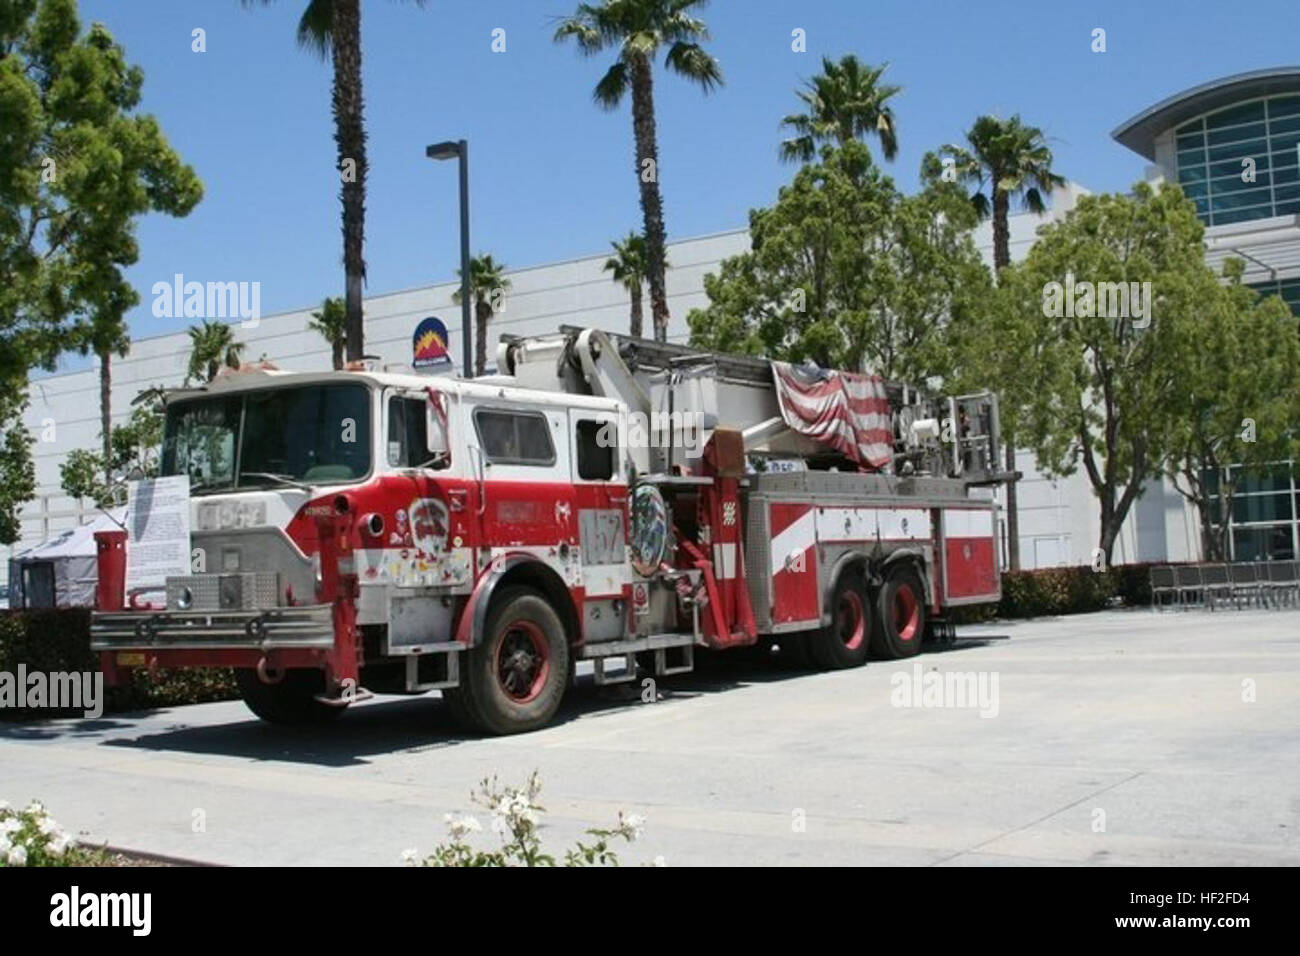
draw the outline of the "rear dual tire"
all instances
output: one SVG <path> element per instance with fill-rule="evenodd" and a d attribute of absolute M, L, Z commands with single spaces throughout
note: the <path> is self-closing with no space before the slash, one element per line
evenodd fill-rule
<path fill-rule="evenodd" d="M 923 583 L 915 567 L 906 562 L 894 566 L 887 575 L 884 583 L 876 597 L 876 626 L 872 635 L 872 651 L 877 656 L 890 659 L 908 658 L 919 653 L 926 629 L 926 601 Z"/>
<path fill-rule="evenodd" d="M 860 571 L 853 569 L 841 573 L 832 594 L 830 603 L 831 623 L 808 638 L 808 650 L 818 668 L 828 670 L 855 667 L 865 662 L 874 628 L 864 579 Z"/>

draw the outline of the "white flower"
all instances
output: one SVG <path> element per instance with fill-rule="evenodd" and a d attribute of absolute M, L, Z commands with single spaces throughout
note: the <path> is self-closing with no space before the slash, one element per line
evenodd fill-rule
<path fill-rule="evenodd" d="M 458 817 L 452 814 L 447 814 L 444 819 L 453 838 L 459 840 L 469 833 L 481 832 L 482 826 L 474 816 L 468 814 Z"/>
<path fill-rule="evenodd" d="M 656 867 L 666 867 L 666 863 L 664 855 L 658 855 L 654 857 L 652 865 Z"/>
<path fill-rule="evenodd" d="M 640 838 L 645 821 L 644 817 L 638 814 L 630 814 L 624 815 L 620 812 L 620 821 L 623 828 L 631 831 L 629 839 L 634 841 Z"/>
<path fill-rule="evenodd" d="M 0 834 L 8 835 L 22 828 L 23 824 L 22 821 L 16 818 L 10 817 L 0 822 Z"/>
<path fill-rule="evenodd" d="M 8 864 L 12 866 L 25 866 L 27 858 L 27 849 L 20 845 L 12 847 L 8 852 L 7 859 Z"/>
<path fill-rule="evenodd" d="M 73 841 L 69 835 L 59 830 L 48 845 L 48 850 L 55 855 L 61 856 L 69 850 Z"/>
<path fill-rule="evenodd" d="M 57 822 L 50 817 L 46 816 L 41 817 L 37 827 L 40 833 L 47 836 L 54 834 L 59 828 Z"/>
<path fill-rule="evenodd" d="M 418 861 L 418 851 L 414 848 L 409 848 L 404 850 L 401 857 L 404 866 L 415 866 Z"/>
<path fill-rule="evenodd" d="M 24 812 L 33 814 L 39 817 L 47 815 L 46 809 L 40 801 L 36 800 L 32 800 L 26 808 Z"/>
<path fill-rule="evenodd" d="M 12 844 L 7 833 L 0 833 L 0 855 L 4 855 L 7 854 Z"/>

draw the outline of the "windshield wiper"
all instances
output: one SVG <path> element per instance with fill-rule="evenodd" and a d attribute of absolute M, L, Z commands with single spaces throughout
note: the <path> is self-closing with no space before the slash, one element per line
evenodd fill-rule
<path fill-rule="evenodd" d="M 289 476 L 274 473 L 264 472 L 246 471 L 240 473 L 240 478 L 248 477 L 257 478 L 264 478 L 308 492 L 312 492 L 312 487 Z"/>

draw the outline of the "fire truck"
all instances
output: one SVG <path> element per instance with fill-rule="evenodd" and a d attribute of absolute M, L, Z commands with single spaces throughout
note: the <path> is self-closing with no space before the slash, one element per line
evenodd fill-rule
<path fill-rule="evenodd" d="M 228 372 L 205 386 L 166 391 L 162 476 L 187 476 L 192 569 L 145 589 L 125 587 L 131 544 L 125 531 L 98 535 L 99 585 L 91 639 L 110 684 L 127 678 L 133 668 L 233 667 L 242 697 L 254 714 L 277 724 L 325 721 L 375 692 L 420 694 L 437 688 L 458 720 L 481 733 L 502 734 L 538 729 L 553 718 L 581 660 L 591 662 L 597 684 L 662 677 L 692 670 L 697 650 L 778 649 L 826 670 L 917 654 L 923 641 L 952 638 L 952 608 L 1000 600 L 996 486 L 999 414 L 992 393 L 940 397 L 877 377 L 803 368 L 567 326 L 554 335 L 501 340 L 497 373 L 467 380 L 363 368 L 310 374 L 255 367 Z"/>

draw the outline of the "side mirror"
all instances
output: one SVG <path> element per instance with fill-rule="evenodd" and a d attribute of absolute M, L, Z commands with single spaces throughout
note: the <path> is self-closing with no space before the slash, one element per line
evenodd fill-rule
<path fill-rule="evenodd" d="M 435 407 L 431 399 L 425 402 L 426 418 L 426 450 L 432 467 L 439 468 L 445 468 L 450 462 L 450 450 L 445 419 Z"/>

